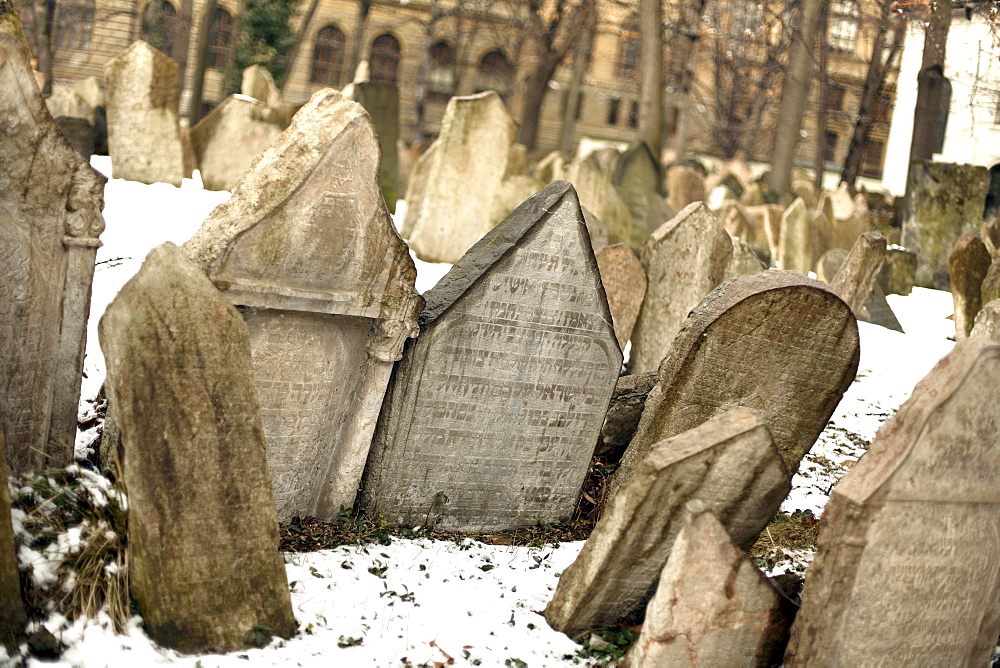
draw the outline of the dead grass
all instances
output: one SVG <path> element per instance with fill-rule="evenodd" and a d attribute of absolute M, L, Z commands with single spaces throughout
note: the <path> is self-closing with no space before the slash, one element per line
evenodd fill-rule
<path fill-rule="evenodd" d="M 789 514 L 779 511 L 758 538 L 750 553 L 756 564 L 763 570 L 770 570 L 785 562 L 795 562 L 801 558 L 802 553 L 814 551 L 819 530 L 819 521 L 810 511 Z"/>

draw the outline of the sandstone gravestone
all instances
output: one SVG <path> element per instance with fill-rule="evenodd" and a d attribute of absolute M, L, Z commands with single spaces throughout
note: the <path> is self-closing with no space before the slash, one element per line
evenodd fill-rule
<path fill-rule="evenodd" d="M 734 279 L 720 286 L 693 310 L 659 369 L 659 382 L 650 395 L 637 431 L 611 483 L 612 492 L 623 483 L 655 443 L 692 428 L 736 405 L 751 408 L 764 416 L 789 472 L 794 474 L 802 457 L 812 446 L 856 374 L 859 358 L 859 340 L 856 319 L 845 303 L 825 285 L 792 272 L 772 271 Z"/>
<path fill-rule="evenodd" d="M 399 186 L 399 162 L 398 151 L 399 129 L 399 88 L 395 83 L 385 82 L 357 82 L 352 85 L 351 98 L 361 104 L 369 114 L 375 127 L 381 153 L 379 180 L 383 197 L 390 212 L 395 212 L 396 204 L 401 194 Z"/>
<path fill-rule="evenodd" d="M 481 237 L 492 227 L 491 206 L 501 185 L 516 127 L 499 95 L 491 90 L 483 93 L 466 97 L 454 97 L 449 100 L 433 152 L 428 152 L 415 166 L 413 175 L 406 196 L 407 205 L 403 226 L 409 233 L 408 239 L 410 247 L 419 258 L 429 262 L 455 262 Z"/>
<path fill-rule="evenodd" d="M 640 246 L 652 232 L 669 218 L 662 217 L 665 207 L 665 203 L 660 195 L 661 174 L 659 164 L 646 144 L 641 141 L 632 145 L 621 156 L 616 167 L 613 182 L 631 215 L 633 240 L 631 245 Z"/>
<path fill-rule="evenodd" d="M 898 246 L 887 247 L 885 260 L 879 274 L 878 283 L 886 294 L 909 295 L 913 287 L 917 264 L 916 254 L 909 250 Z"/>
<path fill-rule="evenodd" d="M 701 503 L 692 502 L 685 507 L 683 524 L 660 578 L 656 593 L 650 602 L 639 638 L 622 663 L 624 667 L 665 666 L 723 666 L 742 665 L 771 666 L 780 664 L 795 608 L 756 567 L 747 554 L 734 543 L 717 517 Z"/>
<path fill-rule="evenodd" d="M 9 475 L 6 459 L 6 453 L 2 429 L 0 429 L 0 645 L 6 648 L 8 655 L 14 654 L 19 641 L 23 634 L 27 620 L 24 604 L 21 595 L 21 588 L 11 516 L 8 479 Z"/>
<path fill-rule="evenodd" d="M 818 665 L 988 665 L 1000 630 L 1000 564 L 995 557 L 1000 545 L 998 518 L 1000 453 L 995 444 L 1000 421 L 1000 344 L 974 337 L 960 342 L 915 388 L 910 398 L 880 430 L 868 451 L 834 488 L 823 515 L 818 545 L 785 658 L 785 666 Z"/>
<path fill-rule="evenodd" d="M 0 34 L 0 161 L 0 307 L 0 407 L 11 473 L 68 465 L 72 460 L 95 256 L 105 224 L 102 215 L 104 178 L 92 169 L 64 139 L 46 109 L 23 49 L 10 34 Z"/>
<path fill-rule="evenodd" d="M 728 234 L 704 203 L 698 202 L 690 205 L 654 232 L 643 246 L 641 256 L 648 282 L 646 294 L 633 333 L 629 368 L 632 373 L 657 369 L 690 310 L 695 306 L 724 279 L 732 256 L 732 243 Z"/>
<path fill-rule="evenodd" d="M 668 203 L 674 211 L 680 211 L 692 203 L 703 202 L 706 195 L 703 175 L 690 167 L 680 165 L 672 167 L 667 170 L 667 191 Z"/>
<path fill-rule="evenodd" d="M 209 190 L 232 190 L 243 176 L 252 163 L 282 132 L 289 123 L 288 116 L 283 111 L 271 107 L 259 100 L 242 95 L 231 95 L 214 108 L 191 129 L 191 143 L 205 188 Z"/>
<path fill-rule="evenodd" d="M 646 291 L 647 281 L 641 262 L 626 244 L 616 244 L 602 249 L 596 253 L 596 257 L 612 317 L 619 346 L 624 349 L 625 345 L 629 340 Z"/>
<path fill-rule="evenodd" d="M 271 74 L 263 65 L 255 64 L 246 68 L 242 75 L 240 93 L 245 96 L 261 101 L 271 107 L 279 107 L 281 103 L 280 91 L 275 83 Z"/>
<path fill-rule="evenodd" d="M 427 306 L 420 317 L 421 332 L 398 365 L 381 414 L 365 476 L 361 503 L 366 513 L 409 525 L 431 523 L 452 530 L 495 530 L 569 518 L 576 503 L 620 368 L 622 359 L 576 194 L 568 183 L 556 181 L 526 202 L 474 246 L 426 296 Z"/>
<path fill-rule="evenodd" d="M 975 232 L 980 229 L 985 200 L 988 189 L 988 174 L 985 167 L 914 160 L 910 167 L 906 195 L 906 212 L 902 228 L 902 245 L 914 251 L 918 259 L 915 286 L 948 290 L 948 256 L 958 237 L 964 232 Z"/>
<path fill-rule="evenodd" d="M 121 431 L 124 452 L 123 479 L 128 491 L 129 564 L 132 593 L 148 634 L 161 645 L 183 652 L 230 651 L 246 647 L 245 635 L 262 625 L 285 639 L 296 631 L 283 560 L 278 550 L 279 537 L 254 386 L 246 327 L 237 311 L 223 299 L 202 272 L 175 245 L 167 243 L 151 251 L 139 272 L 122 288 L 101 319 L 99 332 L 108 370 L 107 391 Z"/>
<path fill-rule="evenodd" d="M 736 237 L 731 237 L 733 248 L 733 255 L 726 273 L 725 279 L 727 280 L 736 277 L 758 273 L 769 269 L 764 263 L 744 240 Z"/>
<path fill-rule="evenodd" d="M 69 143 L 88 163 L 95 150 L 95 130 L 92 124 L 83 118 L 74 118 L 62 116 L 54 119 L 61 133 Z"/>
<path fill-rule="evenodd" d="M 639 248 L 633 244 L 631 213 L 612 183 L 611 176 L 602 171 L 592 157 L 571 164 L 567 170 L 567 180 L 572 183 L 577 192 L 583 208 L 594 213 L 607 229 L 609 244 L 627 243 L 634 248 Z"/>
<path fill-rule="evenodd" d="M 996 299 L 1000 298 L 1000 261 L 993 260 L 991 263 L 982 282 L 980 291 L 981 303 L 984 305 Z"/>
<path fill-rule="evenodd" d="M 839 270 L 849 255 L 849 250 L 839 248 L 832 248 L 823 254 L 816 263 L 816 271 L 817 279 L 829 285 L 833 280 Z"/>
<path fill-rule="evenodd" d="M 866 232 L 860 236 L 829 284 L 831 288 L 843 299 L 856 315 L 860 312 L 862 306 L 871 294 L 874 287 L 885 256 L 886 240 L 880 232 Z"/>
<path fill-rule="evenodd" d="M 949 274 L 954 306 L 955 340 L 966 338 L 972 329 L 975 318 L 982 306 L 982 288 L 991 264 L 991 257 L 982 241 L 974 233 L 963 233 L 958 239 L 949 257 Z"/>
<path fill-rule="evenodd" d="M 814 211 L 811 217 L 811 231 L 810 229 L 813 263 L 833 246 L 833 230 L 832 225 L 826 215 L 820 211 Z"/>
<path fill-rule="evenodd" d="M 749 409 L 736 409 L 712 419 L 698 427 L 656 444 L 635 470 L 635 474 L 610 503 L 574 563 L 563 572 L 553 598 L 544 611 L 546 619 L 554 629 L 572 635 L 587 629 L 611 627 L 621 620 L 631 621 L 651 595 L 683 524 L 683 504 L 693 500 L 703 501 L 722 520 L 734 543 L 746 547 L 769 522 L 790 489 L 790 479 L 763 419 Z"/>
<path fill-rule="evenodd" d="M 976 317 L 970 336 L 975 337 L 979 336 L 990 338 L 1000 342 L 1000 298 L 986 303 L 980 310 Z"/>
<path fill-rule="evenodd" d="M 657 371 L 651 371 L 638 374 L 631 374 L 620 377 L 615 386 L 602 428 L 600 438 L 594 454 L 603 458 L 606 463 L 617 463 L 636 430 L 649 393 L 655 385 L 657 378 Z"/>
<path fill-rule="evenodd" d="M 112 163 L 113 177 L 145 183 L 169 183 L 179 187 L 185 175 L 179 121 L 178 64 L 145 42 L 137 40 L 121 54 L 109 62 L 105 68 L 107 109 L 108 142 Z"/>
<path fill-rule="evenodd" d="M 327 88 L 316 93 L 287 129 L 261 156 L 234 190 L 232 198 L 215 210 L 185 248 L 232 303 L 243 306 L 250 337 L 256 381 L 279 519 L 310 515 L 334 522 L 341 507 L 352 508 L 393 362 L 399 358 L 405 338 L 416 334 L 416 317 L 423 302 L 414 292 L 415 269 L 405 245 L 395 232 L 378 188 L 378 144 L 371 121 L 360 105 Z"/>
<path fill-rule="evenodd" d="M 776 262 L 781 269 L 794 271 L 807 276 L 813 265 L 812 253 L 813 249 L 811 226 L 811 219 L 808 208 L 804 200 L 800 197 L 795 199 L 782 215 L 781 219 Z"/>

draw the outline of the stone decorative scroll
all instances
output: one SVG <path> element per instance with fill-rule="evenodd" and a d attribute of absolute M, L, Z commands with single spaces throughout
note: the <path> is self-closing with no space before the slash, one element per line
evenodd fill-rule
<path fill-rule="evenodd" d="M 397 367 L 385 401 L 365 475 L 362 504 L 366 513 L 406 524 L 436 523 L 439 527 L 458 530 L 496 530 L 569 518 L 575 506 L 621 366 L 621 355 L 578 200 L 569 183 L 556 181 L 528 200 L 472 248 L 426 296 L 427 306 L 420 317 L 421 332 Z"/>
<path fill-rule="evenodd" d="M 634 624 L 653 591 L 685 520 L 684 504 L 700 500 L 720 518 L 735 543 L 746 548 L 766 526 L 790 490 L 790 479 L 763 419 L 749 409 L 737 409 L 714 418 L 696 428 L 656 444 L 603 514 L 576 561 L 563 572 L 555 593 L 544 614 L 551 627 L 570 636 L 587 629 L 609 627 L 626 620 Z"/>
<path fill-rule="evenodd" d="M 856 319 L 845 303 L 825 285 L 793 272 L 771 271 L 734 279 L 718 287 L 692 312 L 659 369 L 659 382 L 650 394 L 638 428 L 610 485 L 612 494 L 629 476 L 653 445 L 663 439 L 684 432 L 735 406 L 749 407 L 764 416 L 789 472 L 794 474 L 802 457 L 812 446 L 856 374 L 860 350 Z"/>
<path fill-rule="evenodd" d="M 647 282 L 644 269 L 640 261 L 626 244 L 616 244 L 602 248 L 595 254 L 611 311 L 619 344 L 622 349 L 629 340 L 645 295 Z"/>
<path fill-rule="evenodd" d="M 63 138 L 46 108 L 23 49 L 14 38 L 4 32 L 0 36 L 0 162 L 0 300 L 0 408 L 7 447 L 7 461 L 12 473 L 65 465 L 72 461 L 95 257 L 105 223 L 102 216 L 104 180 Z"/>
<path fill-rule="evenodd" d="M 968 337 L 973 327 L 975 319 L 984 302 L 982 297 L 984 281 L 990 271 L 991 257 L 984 243 L 974 233 L 963 233 L 958 239 L 949 257 L 949 275 L 954 307 L 955 336 L 956 340 Z"/>
<path fill-rule="evenodd" d="M 9 473 L 6 461 L 3 433 L 0 428 L 0 645 L 6 648 L 8 655 L 13 655 L 23 634 L 27 620 L 26 612 L 21 595 L 21 588 L 10 509 L 10 501 L 7 481 Z"/>
<path fill-rule="evenodd" d="M 417 333 L 416 319 L 424 301 L 413 291 L 416 269 L 385 208 L 378 183 L 378 146 L 372 122 L 361 106 L 328 89 L 318 92 L 295 116 L 290 126 L 258 159 L 234 190 L 232 198 L 218 207 L 184 248 L 233 304 L 243 307 L 249 335 L 279 519 L 311 515 L 327 520 L 337 519 L 340 508 L 353 506 L 393 362 L 400 357 L 405 339 Z"/>
<path fill-rule="evenodd" d="M 959 342 L 915 388 L 910 398 L 879 431 L 867 452 L 834 488 L 823 515 L 816 556 L 810 570 L 785 659 L 786 666 L 879 665 L 988 666 L 1000 629 L 1000 562 L 995 558 L 1000 546 L 1000 451 L 997 447 L 1000 410 L 1000 344 L 976 337 Z"/>
<path fill-rule="evenodd" d="M 246 327 L 237 311 L 223 299 L 202 272 L 175 245 L 167 243 L 151 251 L 139 272 L 125 285 L 100 320 L 99 333 L 108 368 L 107 390 L 123 440 L 123 479 L 128 491 L 128 530 L 132 592 L 149 635 L 160 644 L 182 652 L 229 651 L 245 648 L 245 634 L 265 624 L 278 636 L 288 638 L 295 629 L 268 473 Z"/>

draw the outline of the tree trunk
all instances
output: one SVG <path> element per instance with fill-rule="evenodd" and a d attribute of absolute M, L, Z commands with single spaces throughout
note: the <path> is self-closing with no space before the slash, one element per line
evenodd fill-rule
<path fill-rule="evenodd" d="M 663 137 L 663 31 L 662 4 L 661 0 L 639 0 L 640 50 L 639 120 L 638 129 L 640 139 L 647 144 L 658 164 L 662 160 Z"/>
<path fill-rule="evenodd" d="M 234 20 L 234 25 L 227 51 L 223 78 L 224 92 L 225 96 L 241 91 L 241 84 L 233 80 L 233 76 L 235 68 L 235 63 L 238 46 L 243 30 L 245 22 L 246 6 L 246 0 L 241 0 L 238 7 L 237 14 Z"/>
<path fill-rule="evenodd" d="M 353 32 L 353 38 L 350 61 L 349 76 L 352 82 L 361 59 L 361 53 L 365 29 L 373 0 L 358 0 L 359 8 L 358 14 L 356 17 Z"/>
<path fill-rule="evenodd" d="M 302 44 L 307 36 L 311 22 L 318 4 L 320 0 L 311 0 L 304 15 L 294 42 L 288 54 L 286 66 L 281 75 L 280 79 L 276 84 L 283 94 L 289 82 L 291 79 L 291 75 Z"/>
<path fill-rule="evenodd" d="M 431 52 L 437 23 L 440 17 L 439 0 L 430 0 L 428 19 L 424 27 L 424 42 L 421 55 L 421 63 L 414 93 L 415 105 L 415 119 L 412 138 L 414 145 L 422 147 L 426 141 L 427 135 L 425 130 L 426 114 L 426 105 L 428 89 L 428 82 L 432 65 L 432 56 Z"/>
<path fill-rule="evenodd" d="M 45 10 L 44 27 L 38 41 L 38 71 L 44 75 L 45 80 L 42 90 L 44 96 L 50 95 L 52 90 L 53 66 L 53 49 L 54 21 L 56 6 L 56 0 L 45 0 L 44 4 Z"/>
<path fill-rule="evenodd" d="M 938 125 L 942 111 L 942 100 L 945 57 L 947 36 L 951 21 L 951 4 L 943 2 L 931 3 L 931 17 L 926 31 L 922 57 L 922 66 L 918 82 L 918 90 L 915 111 L 910 153 L 908 164 L 915 160 L 930 160 L 934 152 Z M 936 76 L 939 70 L 941 76 Z"/>
<path fill-rule="evenodd" d="M 694 105 L 691 99 L 691 90 L 694 78 L 693 74 L 697 51 L 697 46 L 701 36 L 701 17 L 706 5 L 706 0 L 692 0 L 683 7 L 684 17 L 681 30 L 672 51 L 679 56 L 681 65 L 673 112 L 674 117 L 671 123 L 675 130 L 672 146 L 675 159 L 682 159 L 686 149 L 687 140 L 690 133 L 690 124 L 687 116 Z"/>
<path fill-rule="evenodd" d="M 182 0 L 180 4 L 179 24 L 180 28 L 179 33 L 174 37 L 177 41 L 178 85 L 179 91 L 183 91 L 184 87 L 190 44 L 190 37 L 192 28 L 193 6 L 193 0 Z"/>
<path fill-rule="evenodd" d="M 217 0 L 207 0 L 198 34 L 194 76 L 189 113 L 189 124 L 193 128 L 201 118 L 201 110 L 203 95 L 204 80 L 210 41 L 217 5 Z"/>
<path fill-rule="evenodd" d="M 779 116 L 773 149 L 768 189 L 774 195 L 781 195 L 790 191 L 792 169 L 795 151 L 800 132 L 811 79 L 812 57 L 822 0 L 801 0 L 800 13 L 793 35 L 794 39 L 790 54 L 788 68 L 784 79 Z"/>
<path fill-rule="evenodd" d="M 822 37 L 817 50 L 818 64 L 818 102 L 815 147 L 814 187 L 817 193 L 822 192 L 825 169 L 826 130 L 827 124 L 828 89 L 828 46 L 825 36 L 827 32 L 828 9 L 824 2 L 819 19 L 818 34 Z"/>
<path fill-rule="evenodd" d="M 580 99 L 583 81 L 591 59 L 595 25 L 595 18 L 592 14 L 575 46 L 571 81 L 567 96 L 560 133 L 560 150 L 564 155 L 569 156 L 575 152 L 574 131 L 580 111 Z"/>
<path fill-rule="evenodd" d="M 555 71 L 559 61 L 549 52 L 539 56 L 539 61 L 535 67 L 529 74 L 524 84 L 520 118 L 521 122 L 516 141 L 525 145 L 529 150 L 535 148 L 537 141 L 537 135 L 540 123 L 540 112 L 548 85 Z"/>

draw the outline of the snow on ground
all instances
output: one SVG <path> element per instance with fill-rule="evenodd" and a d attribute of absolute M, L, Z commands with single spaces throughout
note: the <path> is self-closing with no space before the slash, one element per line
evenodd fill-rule
<path fill-rule="evenodd" d="M 299 634 L 288 641 L 274 641 L 267 647 L 229 655 L 183 656 L 156 647 L 143 633 L 136 617 L 127 636 L 114 636 L 107 619 L 67 621 L 56 618 L 45 624 L 70 646 L 59 663 L 44 662 L 46 666 L 135 666 L 139 665 L 222 666 L 264 665 L 301 666 L 384 666 L 427 665 L 543 666 L 589 664 L 577 655 L 577 644 L 549 628 L 540 614 L 558 581 L 559 573 L 573 561 L 583 544 L 579 542 L 538 548 L 490 546 L 465 539 L 457 542 L 393 539 L 390 545 L 354 546 L 307 554 L 285 554 Z M 908 397 L 915 383 L 952 347 L 951 294 L 916 288 L 909 297 L 889 296 L 905 335 L 861 322 L 861 359 L 858 375 L 793 482 L 793 490 L 782 510 L 821 513 L 832 486 L 863 452 L 881 424 Z M 104 248 L 99 249 L 80 413 L 89 412 L 105 374 L 95 323 L 118 290 L 138 269 L 147 252 L 164 241 L 181 243 L 190 237 L 213 208 L 230 194 L 202 190 L 197 179 L 184 181 L 183 188 L 110 180 L 106 189 Z M 425 292 L 445 274 L 450 266 L 417 262 L 419 292 Z M 108 176 L 111 169 L 107 157 L 94 157 L 93 164 Z M 94 431 L 78 436 L 78 450 L 87 447 Z M 43 663 L 32 658 L 28 665 L 41 667 Z M 404 203 L 400 203 L 396 218 L 401 219 Z M 812 555 L 797 555 L 802 564 Z"/>

